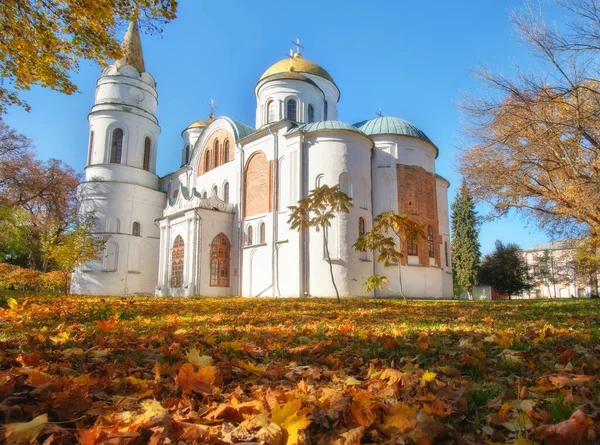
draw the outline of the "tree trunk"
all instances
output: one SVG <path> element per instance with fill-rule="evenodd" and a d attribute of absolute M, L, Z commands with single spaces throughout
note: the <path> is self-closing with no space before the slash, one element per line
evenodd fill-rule
<path fill-rule="evenodd" d="M 474 300 L 472 287 L 468 287 L 470 288 L 467 288 L 467 292 L 468 300 Z"/>
<path fill-rule="evenodd" d="M 598 280 L 597 275 L 594 274 L 590 279 L 590 285 L 591 289 L 590 294 L 590 298 L 599 298 L 598 289 Z"/>
<path fill-rule="evenodd" d="M 332 264 L 331 261 L 328 245 L 328 240 L 327 233 L 325 225 L 322 226 L 323 234 L 323 239 L 325 248 L 326 256 L 327 262 L 328 260 L 330 274 L 332 282 L 333 285 L 336 293 L 337 301 L 339 304 L 341 301 L 338 289 L 335 282 Z"/>
<path fill-rule="evenodd" d="M 406 296 L 403 291 L 402 277 L 401 270 L 401 260 L 398 265 L 398 272 L 399 286 L 399 290 L 400 294 L 403 298 L 406 304 L 408 304 L 408 301 Z"/>

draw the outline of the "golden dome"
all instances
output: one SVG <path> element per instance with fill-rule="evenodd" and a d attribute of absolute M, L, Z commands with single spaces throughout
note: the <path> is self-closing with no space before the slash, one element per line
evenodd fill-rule
<path fill-rule="evenodd" d="M 275 74 L 290 72 L 294 72 L 310 74 L 318 76 L 327 79 L 335 85 L 335 82 L 329 73 L 323 68 L 315 63 L 302 58 L 301 53 L 296 53 L 292 59 L 284 59 L 274 64 L 264 72 L 259 80 L 259 82 L 268 77 Z"/>
<path fill-rule="evenodd" d="M 208 119 L 196 121 L 189 125 L 186 129 L 197 128 L 205 128 L 214 120 L 214 116 Z"/>

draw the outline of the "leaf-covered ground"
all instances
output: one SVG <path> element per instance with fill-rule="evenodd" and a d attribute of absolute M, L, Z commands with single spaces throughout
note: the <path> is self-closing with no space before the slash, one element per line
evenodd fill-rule
<path fill-rule="evenodd" d="M 591 300 L 500 302 L 440 302 L 348 299 L 339 304 L 323 299 L 143 298 L 105 298 L 20 295 L 0 308 L 0 426 L 5 442 L 142 444 L 196 443 L 295 444 L 530 444 L 593 444 L 600 438 L 600 302 Z"/>

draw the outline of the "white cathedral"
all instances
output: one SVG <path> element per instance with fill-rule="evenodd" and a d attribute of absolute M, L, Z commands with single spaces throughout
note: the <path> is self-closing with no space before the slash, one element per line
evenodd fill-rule
<path fill-rule="evenodd" d="M 94 105 L 89 115 L 89 147 L 84 181 L 78 188 L 80 213 L 95 212 L 97 235 L 107 242 L 100 258 L 79 268 L 72 276 L 72 293 L 96 295 L 225 296 L 335 296 L 321 233 L 311 230 L 298 232 L 289 228 L 289 208 L 322 184 L 338 185 L 354 200 L 349 212 L 336 215 L 328 232 L 328 245 L 336 283 L 342 296 L 398 296 L 398 265 L 387 267 L 375 261 L 373 254 L 356 252 L 352 247 L 358 236 L 368 230 L 375 215 L 392 210 L 408 214 L 424 224 L 427 238 L 410 240 L 405 247 L 401 268 L 404 293 L 412 297 L 451 298 L 452 280 L 447 197 L 448 181 L 434 172 L 439 149 L 421 130 L 403 119 L 381 116 L 352 125 L 337 120 L 340 91 L 331 75 L 322 67 L 303 58 L 300 52 L 271 66 L 260 77 L 254 89 L 256 100 L 256 129 L 226 117 L 214 117 L 190 123 L 182 132 L 181 168 L 160 178 L 155 173 L 160 128 L 156 116 L 158 97 L 154 78 L 146 71 L 137 24 L 131 23 L 123 41 L 124 57 L 104 69 L 97 83 Z M 366 293 L 363 281 L 375 273 L 389 277 L 384 289 Z"/>

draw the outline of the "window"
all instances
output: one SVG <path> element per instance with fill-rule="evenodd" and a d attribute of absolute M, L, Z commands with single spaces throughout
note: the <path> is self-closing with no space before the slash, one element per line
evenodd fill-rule
<path fill-rule="evenodd" d="M 208 196 L 206 191 L 203 191 L 201 195 L 202 200 L 203 199 L 207 199 Z"/>
<path fill-rule="evenodd" d="M 94 142 L 94 131 L 91 131 L 90 136 L 89 146 L 88 159 L 88 164 L 89 166 L 92 162 L 92 158 Z"/>
<path fill-rule="evenodd" d="M 150 169 L 150 159 L 151 145 L 151 141 L 149 137 L 146 137 L 145 140 L 144 148 L 143 165 L 143 169 L 147 171 L 151 170 Z"/>
<path fill-rule="evenodd" d="M 133 222 L 132 227 L 132 235 L 135 236 L 140 236 L 140 223 L 138 222 Z"/>
<path fill-rule="evenodd" d="M 205 172 L 208 172 L 210 169 L 210 151 L 207 150 L 205 154 L 204 169 Z"/>
<path fill-rule="evenodd" d="M 185 159 L 184 163 L 188 163 L 190 159 L 189 160 L 190 152 L 190 146 L 188 145 L 186 145 L 185 150 Z"/>
<path fill-rule="evenodd" d="M 419 255 L 418 254 L 418 249 L 417 245 L 416 238 L 415 236 L 410 236 L 407 241 L 407 245 L 408 255 L 415 256 Z"/>
<path fill-rule="evenodd" d="M 259 243 L 262 244 L 266 243 L 265 222 L 264 224 L 264 222 L 259 225 Z"/>
<path fill-rule="evenodd" d="M 215 184 L 215 186 L 213 186 L 212 191 L 212 196 L 218 197 L 218 188 Z"/>
<path fill-rule="evenodd" d="M 427 237 L 428 247 L 428 253 L 430 258 L 435 258 L 434 241 L 433 227 L 430 225 L 428 227 Z"/>
<path fill-rule="evenodd" d="M 223 187 L 223 201 L 228 203 L 229 201 L 229 184 L 230 183 L 226 182 Z"/>
<path fill-rule="evenodd" d="M 358 222 L 358 232 L 359 236 L 361 236 L 365 234 L 365 221 L 363 217 L 359 217 Z"/>
<path fill-rule="evenodd" d="M 171 288 L 180 288 L 183 283 L 184 250 L 185 246 L 182 238 L 179 234 L 175 240 L 173 244 L 172 252 L 171 257 Z"/>
<path fill-rule="evenodd" d="M 221 162 L 225 163 L 229 162 L 230 150 L 230 144 L 229 140 L 226 140 L 224 144 L 224 152 L 223 161 Z"/>
<path fill-rule="evenodd" d="M 297 102 L 295 99 L 291 99 L 287 101 L 286 118 L 292 121 L 296 121 L 297 119 Z"/>
<path fill-rule="evenodd" d="M 276 121 L 275 106 L 274 102 L 275 101 L 271 100 L 267 103 L 267 123 L 271 123 Z"/>
<path fill-rule="evenodd" d="M 110 159 L 110 163 L 114 163 L 119 164 L 121 163 L 122 154 L 123 138 L 123 130 L 119 128 L 113 129 L 111 144 Z"/>
<path fill-rule="evenodd" d="M 445 263 L 446 267 L 449 267 L 449 254 L 448 247 L 448 243 L 447 240 L 444 244 L 445 258 Z"/>
<path fill-rule="evenodd" d="M 253 245 L 253 230 L 252 226 L 249 226 L 247 230 L 247 245 Z"/>
<path fill-rule="evenodd" d="M 213 239 L 211 246 L 210 275 L 210 287 L 229 287 L 230 251 L 230 243 L 227 237 L 222 232 Z"/>
<path fill-rule="evenodd" d="M 314 106 L 311 104 L 309 104 L 308 109 L 308 123 L 310 123 L 314 122 Z"/>
<path fill-rule="evenodd" d="M 218 167 L 219 165 L 219 142 L 217 139 L 214 144 L 214 150 L 215 156 L 214 154 L 215 159 L 214 161 L 215 167 Z"/>
<path fill-rule="evenodd" d="M 327 121 L 328 119 L 328 103 L 325 99 L 324 104 L 324 119 L 322 120 Z"/>

